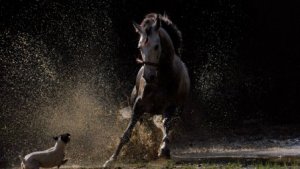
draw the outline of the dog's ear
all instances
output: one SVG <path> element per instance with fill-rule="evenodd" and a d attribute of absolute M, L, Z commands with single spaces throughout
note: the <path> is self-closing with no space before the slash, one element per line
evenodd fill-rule
<path fill-rule="evenodd" d="M 56 142 L 58 139 L 57 135 L 56 137 L 53 137 L 53 138 Z"/>

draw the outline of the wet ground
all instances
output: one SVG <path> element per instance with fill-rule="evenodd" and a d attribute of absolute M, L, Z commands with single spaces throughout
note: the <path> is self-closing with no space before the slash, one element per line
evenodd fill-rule
<path fill-rule="evenodd" d="M 279 141 L 273 140 L 271 141 L 279 142 L 280 146 L 276 147 L 262 148 L 254 148 L 256 147 L 250 148 L 225 148 L 217 147 L 205 148 L 201 147 L 201 148 L 178 149 L 174 152 L 173 156 L 173 160 L 179 163 L 191 163 L 212 162 L 216 163 L 225 162 L 240 162 L 244 163 L 257 162 L 272 162 L 285 163 L 300 162 L 300 139 L 293 139 L 291 140 Z"/>
<path fill-rule="evenodd" d="M 195 163 L 208 162 L 246 162 L 244 163 L 253 162 L 279 162 L 281 163 L 300 162 L 300 137 L 298 129 L 292 126 L 278 126 L 260 127 L 258 126 L 248 130 L 241 128 L 234 130 L 225 132 L 221 132 L 214 135 L 211 135 L 209 131 L 204 133 L 203 135 L 195 136 L 192 138 L 186 138 L 188 144 L 184 144 L 182 140 L 180 145 L 173 148 L 173 160 L 179 163 L 191 162 Z"/>
<path fill-rule="evenodd" d="M 243 168 L 247 169 L 262 168 L 300 168 L 300 136 L 298 127 L 288 126 L 258 126 L 250 128 L 240 128 L 232 130 L 220 131 L 204 128 L 196 132 L 189 133 L 187 129 L 183 129 L 181 135 L 175 135 L 171 146 L 172 152 L 172 160 L 166 160 L 160 159 L 158 160 L 131 160 L 126 159 L 127 154 L 126 153 L 118 160 L 113 168 L 146 168 L 144 169 L 153 168 L 217 168 Z M 67 165 L 61 167 L 64 168 L 100 168 L 104 159 L 100 159 L 89 165 L 83 164 L 79 164 L 71 158 Z M 146 126 L 144 121 L 143 125 L 138 125 L 137 127 L 141 133 L 137 132 L 134 132 L 132 141 L 145 142 L 145 140 L 153 139 L 152 137 L 145 137 L 149 131 L 154 131 L 145 129 Z M 134 149 L 129 149 L 124 152 L 132 154 L 136 153 Z M 141 149 L 140 145 L 134 144 L 134 148 Z M 150 133 L 150 135 L 158 136 L 154 133 Z M 136 140 L 134 139 L 144 137 L 146 138 Z M 11 168 L 16 168 L 19 166 L 15 166 Z M 146 149 L 143 149 L 145 154 Z M 134 159 L 137 159 L 136 155 Z"/>
<path fill-rule="evenodd" d="M 174 149 L 172 155 L 172 160 L 167 160 L 163 159 L 153 160 L 149 162 L 145 161 L 126 162 L 121 160 L 116 162 L 112 168 L 125 169 L 129 168 L 132 169 L 147 169 L 151 168 L 155 169 L 180 168 L 198 168 L 221 169 L 226 168 L 230 169 L 237 168 L 249 169 L 264 168 L 291 168 L 296 169 L 300 168 L 300 138 L 293 138 L 295 139 L 277 140 L 261 140 L 250 143 L 245 142 L 243 143 L 237 142 L 227 143 L 225 148 L 223 144 L 216 144 L 210 147 L 209 144 L 203 145 L 194 143 L 195 145 L 187 147 L 183 146 Z M 84 165 L 84 166 L 70 163 L 61 167 L 66 169 L 77 168 L 83 169 L 87 168 L 92 169 L 99 169 L 102 164 Z M 16 166 L 12 168 L 18 168 Z M 213 144 L 212 140 L 211 144 Z"/>

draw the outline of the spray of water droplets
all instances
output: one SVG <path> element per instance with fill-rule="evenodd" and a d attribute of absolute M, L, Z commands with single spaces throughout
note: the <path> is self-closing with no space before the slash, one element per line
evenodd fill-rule
<path fill-rule="evenodd" d="M 80 1 L 80 3 L 68 2 L 61 3 L 50 1 L 38 2 L 20 7 L 20 11 L 15 14 L 16 19 L 12 19 L 13 26 L 7 26 L 5 32 L 0 35 L 1 88 L 1 93 L 0 136 L 0 161 L 2 166 L 14 164 L 19 164 L 18 155 L 25 155 L 31 152 L 48 148 L 54 145 L 53 136 L 67 132 L 71 133 L 71 142 L 67 149 L 67 157 L 71 157 L 70 164 L 101 164 L 108 156 L 117 143 L 117 138 L 125 126 L 117 121 L 116 114 L 119 107 L 119 100 L 125 99 L 118 93 L 122 85 L 118 80 L 115 70 L 118 61 L 116 57 L 117 53 L 118 39 L 114 34 L 112 28 L 112 22 L 108 15 L 109 1 L 94 2 Z"/>

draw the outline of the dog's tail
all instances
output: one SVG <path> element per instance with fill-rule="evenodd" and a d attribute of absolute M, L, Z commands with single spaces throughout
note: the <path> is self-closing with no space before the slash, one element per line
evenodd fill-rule
<path fill-rule="evenodd" d="M 24 167 L 25 163 L 25 160 L 20 154 L 19 157 L 21 161 L 21 169 L 22 169 L 26 168 Z"/>
<path fill-rule="evenodd" d="M 22 163 L 25 163 L 25 160 L 20 154 L 19 157 Z"/>
<path fill-rule="evenodd" d="M 20 155 L 19 156 L 20 160 L 23 162 L 25 162 L 24 158 Z"/>

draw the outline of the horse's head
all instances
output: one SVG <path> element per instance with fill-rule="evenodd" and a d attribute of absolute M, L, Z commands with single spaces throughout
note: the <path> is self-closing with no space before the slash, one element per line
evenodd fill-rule
<path fill-rule="evenodd" d="M 140 35 L 140 39 L 138 45 L 138 49 L 139 47 L 142 56 L 142 60 L 137 60 L 141 63 L 144 64 L 144 71 L 143 76 L 146 81 L 150 83 L 154 81 L 157 76 L 157 73 L 161 54 L 162 50 L 159 31 L 161 22 L 158 14 L 153 14 L 146 17 L 143 21 L 141 25 L 139 25 L 134 22 L 133 25 L 136 31 Z"/>

